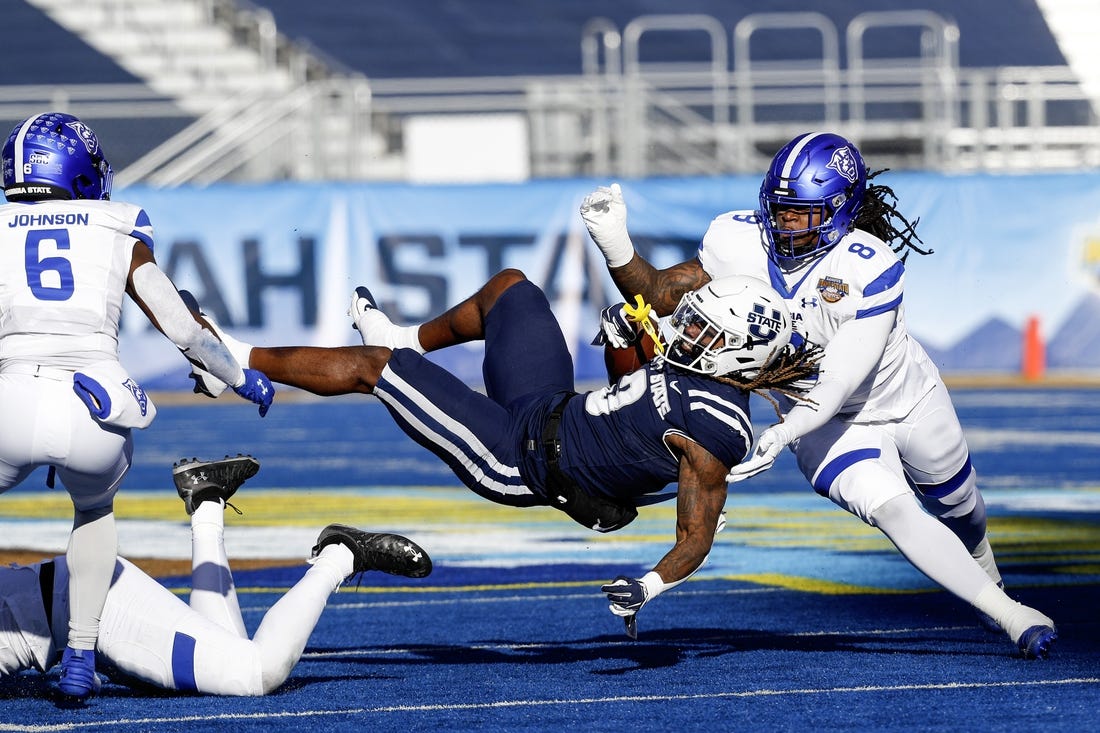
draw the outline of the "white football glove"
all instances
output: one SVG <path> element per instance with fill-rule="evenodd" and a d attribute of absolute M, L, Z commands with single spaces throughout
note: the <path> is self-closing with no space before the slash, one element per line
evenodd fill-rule
<path fill-rule="evenodd" d="M 216 398 L 222 394 L 229 386 L 194 362 L 191 362 L 191 371 L 189 376 L 194 382 L 193 392 L 197 394 L 204 394 L 209 397 Z"/>
<path fill-rule="evenodd" d="M 726 478 L 726 482 L 733 483 L 747 479 L 765 471 L 772 466 L 780 453 L 792 440 L 789 430 L 781 424 L 769 427 L 761 434 L 752 457 L 732 468 Z"/>
<path fill-rule="evenodd" d="M 634 255 L 634 248 L 626 228 L 627 212 L 620 185 L 614 182 L 610 187 L 599 187 L 584 199 L 580 208 L 580 213 L 592 238 L 603 254 L 610 268 L 620 267 L 630 262 Z"/>

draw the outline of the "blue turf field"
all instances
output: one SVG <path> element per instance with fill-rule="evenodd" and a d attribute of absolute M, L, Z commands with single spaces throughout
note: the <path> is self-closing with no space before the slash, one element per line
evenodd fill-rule
<path fill-rule="evenodd" d="M 29 674 L 0 684 L 0 730 L 361 730 L 673 730 L 876 730 L 1095 731 L 1100 690 L 1100 393 L 1086 390 L 954 390 L 989 508 L 991 537 L 1011 594 L 1053 616 L 1062 634 L 1052 659 L 1029 663 L 1014 657 L 1008 640 L 979 630 L 970 610 L 912 569 L 881 536 L 807 489 L 787 456 L 773 470 L 735 489 L 727 503 L 728 526 L 698 577 L 643 609 L 638 642 L 628 641 L 597 587 L 619 573 L 638 574 L 652 565 L 672 541 L 673 513 L 668 505 L 646 508 L 636 523 L 612 537 L 584 531 L 549 509 L 517 510 L 494 506 L 457 487 L 440 462 L 398 433 L 378 403 L 366 398 L 295 404 L 280 400 L 265 420 L 228 397 L 206 406 L 163 406 L 154 427 L 139 436 L 135 466 L 118 504 L 123 550 L 131 555 L 187 556 L 187 523 L 169 480 L 169 466 L 179 456 L 251 452 L 262 461 L 261 472 L 237 496 L 244 516 L 229 515 L 225 537 L 231 557 L 301 558 L 324 523 L 336 520 L 407 533 L 432 553 L 437 570 L 421 582 L 373 575 L 335 595 L 292 678 L 277 694 L 263 699 L 218 699 L 149 692 L 112 684 L 83 711 L 58 710 L 48 701 L 46 680 Z M 64 543 L 66 496 L 40 489 L 37 478 L 0 499 L 0 547 Z M 250 629 L 302 568 L 290 567 L 235 573 Z M 766 425 L 769 407 L 760 401 L 755 414 Z M 187 578 L 169 578 L 167 584 L 186 588 Z"/>

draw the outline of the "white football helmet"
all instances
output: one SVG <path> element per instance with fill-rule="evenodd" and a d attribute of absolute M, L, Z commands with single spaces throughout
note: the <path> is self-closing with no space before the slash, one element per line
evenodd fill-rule
<path fill-rule="evenodd" d="M 773 362 L 789 344 L 792 333 L 791 317 L 784 299 L 764 281 L 750 276 L 736 275 L 714 280 L 697 290 L 685 294 L 666 324 L 668 345 L 664 358 L 676 367 L 709 376 L 735 376 L 751 379 L 764 367 Z"/>

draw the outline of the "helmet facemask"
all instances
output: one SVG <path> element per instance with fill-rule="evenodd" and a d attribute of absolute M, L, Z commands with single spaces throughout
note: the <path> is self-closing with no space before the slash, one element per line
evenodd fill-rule
<path fill-rule="evenodd" d="M 685 294 L 669 319 L 669 326 L 675 333 L 667 357 L 669 361 L 684 369 L 708 375 L 717 375 L 719 355 L 724 351 L 740 348 L 744 339 L 738 334 L 728 333 L 703 313 L 699 311 L 689 298 L 689 294 Z"/>
<path fill-rule="evenodd" d="M 830 247 L 838 241 L 841 235 L 831 224 L 835 211 L 819 201 L 808 203 L 797 201 L 769 201 L 765 204 L 762 200 L 761 207 L 766 206 L 765 229 L 777 258 L 796 262 L 812 257 Z M 783 213 L 794 210 L 807 217 L 807 226 L 795 229 L 786 228 L 781 221 Z"/>

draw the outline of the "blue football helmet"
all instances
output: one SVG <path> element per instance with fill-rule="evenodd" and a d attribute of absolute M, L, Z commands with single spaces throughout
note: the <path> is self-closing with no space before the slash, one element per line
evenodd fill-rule
<path fill-rule="evenodd" d="M 74 116 L 65 113 L 49 112 L 29 118 L 15 127 L 5 143 L 2 154 L 3 183 L 5 195 L 9 201 L 30 201 L 46 199 L 77 199 L 108 200 L 110 196 L 113 174 L 112 168 L 104 156 L 97 137 L 91 128 Z"/>
<path fill-rule="evenodd" d="M 766 237 L 770 257 L 779 264 L 789 265 L 815 258 L 832 248 L 851 229 L 866 192 L 867 170 L 859 150 L 847 139 L 833 133 L 816 132 L 798 135 L 776 154 L 762 182 L 759 195 L 759 214 Z M 790 208 L 810 209 L 812 226 L 798 230 L 781 229 L 777 213 Z M 806 240 L 808 233 L 817 235 Z"/>

